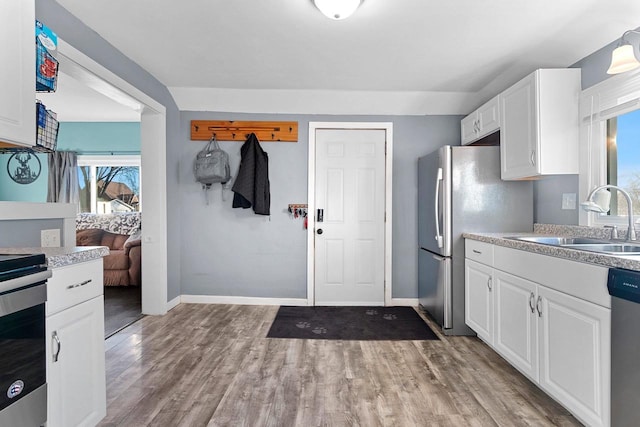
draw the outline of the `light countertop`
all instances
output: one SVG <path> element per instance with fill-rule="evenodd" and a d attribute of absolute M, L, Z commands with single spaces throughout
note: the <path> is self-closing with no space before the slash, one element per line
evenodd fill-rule
<path fill-rule="evenodd" d="M 581 262 L 611 267 L 640 271 L 640 255 L 611 255 L 574 249 L 506 238 L 509 237 L 535 235 L 546 236 L 587 237 L 608 239 L 607 230 L 590 227 L 542 225 L 536 224 L 533 232 L 517 233 L 513 232 L 503 233 L 463 233 L 463 237 L 505 247 Z"/>
<path fill-rule="evenodd" d="M 34 254 L 41 253 L 45 254 L 47 261 L 47 265 L 52 268 L 65 266 L 100 258 L 109 255 L 109 249 L 105 246 L 82 246 L 69 248 L 63 247 L 36 247 L 14 248 L 0 248 L 0 253 L 7 254 Z"/>

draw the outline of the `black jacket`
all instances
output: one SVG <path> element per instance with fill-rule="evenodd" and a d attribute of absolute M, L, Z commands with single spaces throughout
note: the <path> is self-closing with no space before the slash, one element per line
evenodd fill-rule
<path fill-rule="evenodd" d="M 270 187 L 268 175 L 268 155 L 261 148 L 257 137 L 252 133 L 241 147 L 241 161 L 238 173 L 232 189 L 234 193 L 233 208 L 248 208 L 252 206 L 255 214 L 266 215 L 270 215 Z"/>

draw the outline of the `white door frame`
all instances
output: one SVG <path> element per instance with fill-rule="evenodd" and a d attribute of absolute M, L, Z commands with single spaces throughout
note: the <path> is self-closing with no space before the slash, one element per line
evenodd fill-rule
<path fill-rule="evenodd" d="M 309 122 L 308 153 L 308 201 L 307 258 L 307 305 L 315 306 L 315 194 L 316 152 L 316 130 L 320 129 L 359 130 L 369 130 L 380 129 L 386 131 L 385 165 L 385 236 L 384 249 L 385 253 L 384 284 L 384 302 L 385 306 L 391 305 L 392 299 L 392 176 L 393 154 L 393 123 L 389 122 Z"/>
<path fill-rule="evenodd" d="M 167 270 L 168 253 L 167 236 L 166 151 L 166 110 L 164 106 L 106 68 L 59 38 L 58 54 L 60 62 L 65 61 L 65 71 L 89 87 L 118 102 L 141 112 L 140 132 L 141 136 L 141 188 L 146 183 L 144 187 L 144 197 L 141 201 L 143 212 L 146 212 L 142 234 L 143 249 L 142 264 L 142 314 L 162 315 L 167 312 L 168 275 Z"/>

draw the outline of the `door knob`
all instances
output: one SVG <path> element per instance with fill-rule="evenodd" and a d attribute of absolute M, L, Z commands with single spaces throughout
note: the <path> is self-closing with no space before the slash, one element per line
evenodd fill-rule
<path fill-rule="evenodd" d="M 323 235 L 323 229 L 318 229 L 317 232 L 317 234 L 321 235 L 322 233 Z"/>

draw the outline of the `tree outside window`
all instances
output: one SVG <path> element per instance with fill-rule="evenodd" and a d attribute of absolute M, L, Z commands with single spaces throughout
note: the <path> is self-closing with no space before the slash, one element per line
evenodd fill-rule
<path fill-rule="evenodd" d="M 93 162 L 79 159 L 78 176 L 80 188 L 80 204 L 81 212 L 105 213 L 139 211 L 140 207 L 140 165 L 118 165 L 116 161 L 112 161 L 113 167 L 103 163 L 97 164 Z"/>
<path fill-rule="evenodd" d="M 634 215 L 640 215 L 640 110 L 636 110 L 607 120 L 607 183 L 619 186 L 628 192 L 632 200 Z M 612 195 L 610 205 L 609 216 L 627 216 L 626 199 L 616 190 L 611 190 Z"/>

